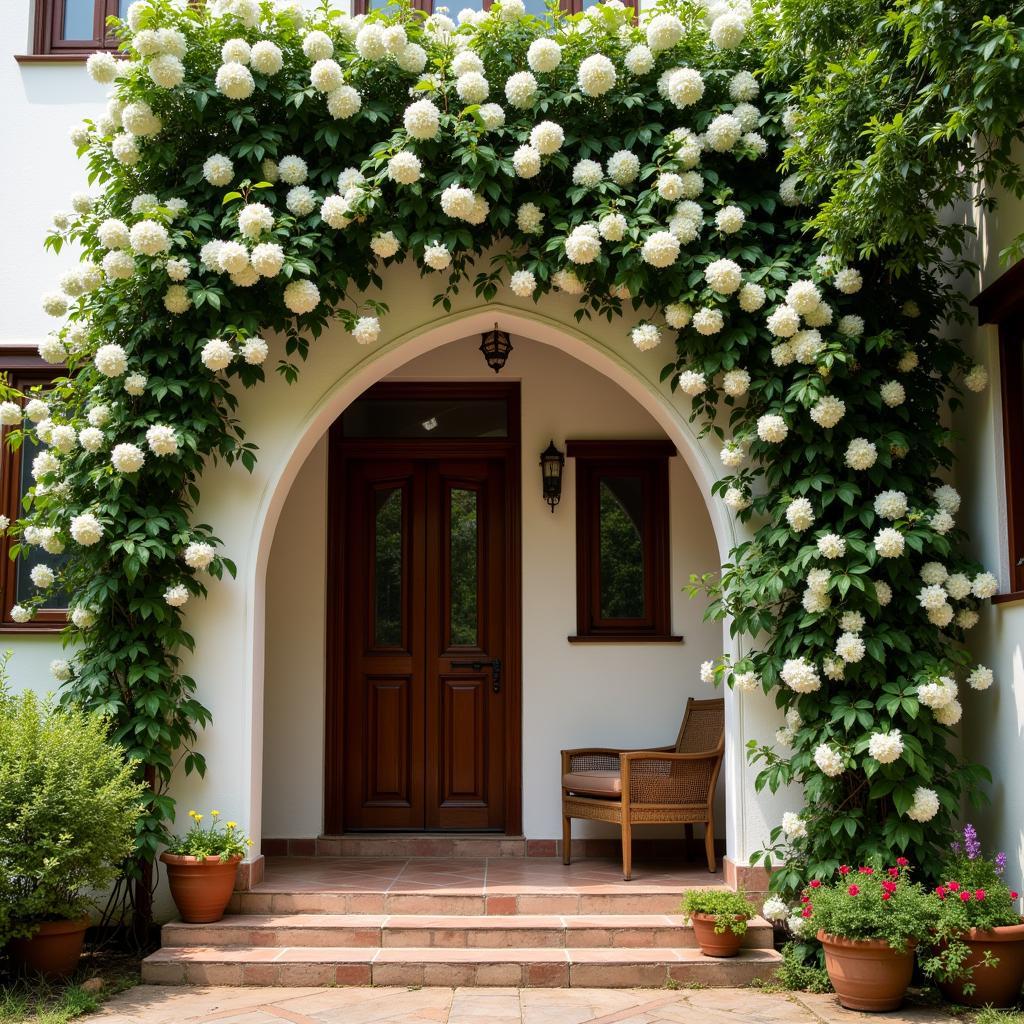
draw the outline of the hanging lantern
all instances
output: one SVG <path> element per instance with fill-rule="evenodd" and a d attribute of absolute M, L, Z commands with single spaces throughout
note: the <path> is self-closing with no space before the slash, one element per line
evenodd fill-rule
<path fill-rule="evenodd" d="M 493 331 L 483 333 L 480 348 L 488 365 L 497 373 L 503 368 L 513 347 L 508 333 L 498 329 L 496 322 Z"/>
<path fill-rule="evenodd" d="M 541 453 L 540 462 L 542 473 L 543 496 L 551 508 L 552 513 L 561 499 L 562 475 L 565 459 L 564 455 L 557 449 L 552 438 L 547 448 Z"/>

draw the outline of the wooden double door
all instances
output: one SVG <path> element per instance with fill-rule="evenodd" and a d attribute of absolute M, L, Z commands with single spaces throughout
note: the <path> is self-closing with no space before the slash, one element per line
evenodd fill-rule
<path fill-rule="evenodd" d="M 519 581 L 512 575 L 513 495 L 510 452 L 478 454 L 472 444 L 377 445 L 371 456 L 343 443 L 338 468 L 343 518 L 340 612 L 343 643 L 339 664 L 341 748 L 337 759 L 342 778 L 336 789 L 344 830 L 505 830 L 518 812 L 518 754 L 510 715 L 518 714 L 518 658 L 509 604 Z M 328 802 L 334 787 L 328 778 Z"/>

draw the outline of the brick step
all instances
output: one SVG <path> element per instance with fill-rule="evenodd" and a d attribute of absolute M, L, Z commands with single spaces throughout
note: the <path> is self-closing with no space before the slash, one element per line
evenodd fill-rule
<path fill-rule="evenodd" d="M 528 842 L 524 837 L 490 833 L 464 833 L 456 835 L 413 835 L 406 833 L 374 833 L 361 835 L 332 836 L 326 835 L 315 838 L 289 839 L 263 838 L 260 851 L 266 856 L 312 857 L 418 858 L 525 858 L 528 854 Z M 554 841 L 531 841 L 530 855 L 554 857 L 556 852 Z"/>
<path fill-rule="evenodd" d="M 692 930 L 679 915 L 604 915 L 582 916 L 538 915 L 438 916 L 294 914 L 290 915 L 235 915 L 212 924 L 171 923 L 162 928 L 162 945 L 166 948 L 208 947 L 435 948 L 694 948 L 697 944 Z M 773 948 L 772 926 L 758 917 L 751 922 L 743 941 L 746 948 Z"/>
<path fill-rule="evenodd" d="M 782 958 L 774 949 L 745 949 L 734 959 L 707 958 L 694 948 L 491 948 L 271 947 L 251 946 L 218 948 L 190 947 L 162 948 L 142 961 L 142 980 L 148 984 L 253 986 L 404 985 L 621 988 L 625 987 L 659 987 L 671 982 L 716 987 L 741 987 L 772 976 Z"/>
<path fill-rule="evenodd" d="M 551 891 L 540 885 L 535 889 L 525 885 L 512 893 L 469 891 L 418 889 L 410 892 L 354 891 L 296 891 L 283 884 L 280 888 L 263 883 L 253 890 L 233 893 L 229 909 L 231 913 L 247 915 L 290 914 L 474 916 L 483 915 L 673 915 L 678 913 L 684 888 L 649 887 L 633 882 L 611 891 Z M 729 889 L 724 884 L 703 887 Z M 594 886 L 606 890 L 612 886 Z"/>

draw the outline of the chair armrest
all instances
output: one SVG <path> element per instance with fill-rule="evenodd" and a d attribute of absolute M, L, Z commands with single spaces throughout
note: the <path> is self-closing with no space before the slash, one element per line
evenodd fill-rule
<path fill-rule="evenodd" d="M 628 752 L 620 755 L 623 795 L 628 794 L 629 804 L 707 805 L 713 797 L 713 790 L 723 753 L 717 750 L 704 752 L 670 753 L 652 750 Z"/>

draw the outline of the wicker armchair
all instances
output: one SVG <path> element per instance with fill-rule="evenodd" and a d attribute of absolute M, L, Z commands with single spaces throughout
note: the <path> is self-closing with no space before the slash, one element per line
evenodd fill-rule
<path fill-rule="evenodd" d="M 708 871 L 715 871 L 713 800 L 724 751 L 724 699 L 696 700 L 689 698 L 675 745 L 636 752 L 609 748 L 562 750 L 563 864 L 570 864 L 572 818 L 615 822 L 621 827 L 623 874 L 625 881 L 631 878 L 631 828 L 637 823 L 683 823 L 690 841 L 693 823 L 704 823 Z"/>

